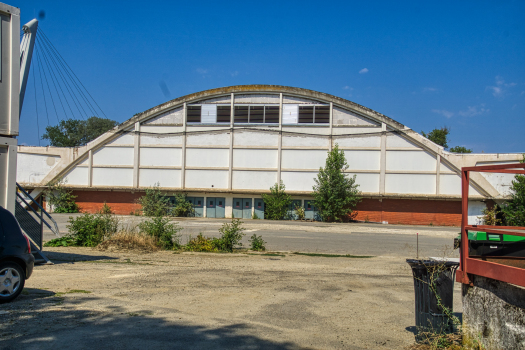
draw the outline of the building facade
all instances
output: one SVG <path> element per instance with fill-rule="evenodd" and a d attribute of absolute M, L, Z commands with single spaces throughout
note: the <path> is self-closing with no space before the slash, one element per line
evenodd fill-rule
<path fill-rule="evenodd" d="M 118 214 L 128 214 L 139 208 L 135 201 L 147 188 L 157 184 L 169 195 L 180 192 L 186 193 L 195 206 L 197 215 L 208 217 L 261 217 L 265 211 L 261 195 L 277 182 L 282 181 L 297 204 L 304 205 L 309 217 L 316 217 L 311 195 L 314 180 L 320 167 L 324 167 L 327 154 L 336 144 L 344 152 L 349 165 L 348 176 L 355 175 L 364 200 L 357 207 L 357 220 L 408 224 L 459 225 L 461 219 L 460 168 L 465 166 L 518 161 L 522 154 L 454 154 L 445 150 L 404 125 L 368 108 L 338 97 L 306 89 L 268 85 L 248 85 L 213 89 L 180 97 L 138 114 L 83 147 L 73 148 L 35 147 L 19 146 L 17 182 L 39 194 L 49 181 L 63 180 L 74 192 L 81 210 L 92 212 L 99 210 L 105 200 Z M 469 197 L 472 222 L 488 204 L 505 199 L 512 178 L 504 174 L 489 175 L 473 174 Z"/>

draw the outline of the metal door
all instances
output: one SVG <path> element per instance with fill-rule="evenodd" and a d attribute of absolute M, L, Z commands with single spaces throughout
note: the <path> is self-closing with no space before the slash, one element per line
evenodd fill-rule
<path fill-rule="evenodd" d="M 252 217 L 252 199 L 250 198 L 244 198 L 242 199 L 243 209 L 243 214 L 242 218 L 245 219 L 251 219 Z"/>
<path fill-rule="evenodd" d="M 204 199 L 203 197 L 193 197 L 193 202 L 195 214 L 194 216 L 197 217 L 203 217 Z"/>
<path fill-rule="evenodd" d="M 234 198 L 232 208 L 233 206 L 233 218 L 243 218 L 243 199 L 241 198 Z"/>
<path fill-rule="evenodd" d="M 219 198 L 215 198 L 216 201 L 215 206 L 216 204 L 215 211 L 215 217 L 218 218 L 224 218 L 225 216 L 225 198 L 217 197 Z"/>
<path fill-rule="evenodd" d="M 264 219 L 264 202 L 262 198 L 256 198 L 255 201 L 254 206 L 255 204 L 254 212 L 256 216 L 260 219 Z"/>
<path fill-rule="evenodd" d="M 212 197 L 208 197 L 206 200 L 206 217 L 209 218 L 215 218 L 216 216 L 216 210 L 217 202 L 217 198 Z"/>
<path fill-rule="evenodd" d="M 291 204 L 290 205 L 288 213 L 288 218 L 286 219 L 293 220 L 298 220 L 298 216 L 295 211 L 295 208 L 298 207 L 302 206 L 302 200 L 292 200 Z"/>
<path fill-rule="evenodd" d="M 307 219 L 320 221 L 320 217 L 318 213 L 317 209 L 314 204 L 314 201 L 312 200 L 305 200 L 305 218 Z"/>

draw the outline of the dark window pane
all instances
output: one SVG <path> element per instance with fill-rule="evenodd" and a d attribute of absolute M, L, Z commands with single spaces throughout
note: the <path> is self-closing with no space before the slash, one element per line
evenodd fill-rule
<path fill-rule="evenodd" d="M 236 206 L 239 207 L 240 206 L 240 202 L 236 202 Z"/>
<path fill-rule="evenodd" d="M 299 106 L 299 123 L 313 123 L 313 115 L 314 107 L 312 106 Z"/>
<path fill-rule="evenodd" d="M 230 123 L 231 106 L 217 106 L 217 122 L 220 123 Z"/>
<path fill-rule="evenodd" d="M 329 106 L 316 106 L 315 109 L 315 123 L 329 123 Z"/>
<path fill-rule="evenodd" d="M 222 206 L 222 201 L 219 201 L 219 206 Z"/>
<path fill-rule="evenodd" d="M 265 123 L 279 123 L 279 106 L 265 106 Z"/>
<path fill-rule="evenodd" d="M 234 121 L 236 123 L 248 123 L 248 106 L 235 106 L 234 113 L 235 118 Z"/>
<path fill-rule="evenodd" d="M 201 121 L 201 106 L 187 106 L 187 122 L 192 123 L 200 123 Z"/>
<path fill-rule="evenodd" d="M 199 199 L 198 203 L 199 207 L 201 205 L 201 201 Z"/>
<path fill-rule="evenodd" d="M 252 123 L 263 123 L 264 106 L 250 106 L 250 111 L 249 122 Z"/>

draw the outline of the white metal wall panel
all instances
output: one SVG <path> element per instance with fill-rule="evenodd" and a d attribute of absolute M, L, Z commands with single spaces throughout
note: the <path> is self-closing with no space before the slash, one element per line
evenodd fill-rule
<path fill-rule="evenodd" d="M 281 178 L 286 187 L 286 191 L 303 191 L 310 192 L 315 184 L 314 180 L 317 176 L 317 172 L 291 172 L 283 171 L 281 174 Z"/>
<path fill-rule="evenodd" d="M 39 184 L 60 161 L 60 157 L 44 155 L 32 154 L 18 153 L 17 156 L 16 181 L 20 183 L 32 183 Z"/>
<path fill-rule="evenodd" d="M 419 147 L 413 143 L 398 135 L 394 135 L 390 134 L 391 135 L 387 135 L 387 142 L 386 144 L 387 148 L 421 148 Z"/>
<path fill-rule="evenodd" d="M 379 125 L 381 124 L 373 121 L 358 115 L 356 113 L 337 107 L 333 107 L 333 125 L 347 125 L 364 126 Z"/>
<path fill-rule="evenodd" d="M 225 95 L 227 96 L 222 96 L 214 98 L 203 100 L 196 103 L 194 104 L 230 104 L 230 99 L 231 101 L 230 95 Z"/>
<path fill-rule="evenodd" d="M 386 170 L 389 171 L 436 171 L 436 157 L 424 151 L 386 151 Z"/>
<path fill-rule="evenodd" d="M 144 134 L 140 136 L 140 144 L 143 145 L 182 145 L 182 136 L 166 135 L 148 135 Z"/>
<path fill-rule="evenodd" d="M 64 176 L 63 180 L 69 185 L 87 186 L 88 184 L 88 172 L 90 170 L 86 167 L 75 167 L 69 172 Z"/>
<path fill-rule="evenodd" d="M 187 136 L 187 146 L 193 146 L 191 145 L 200 146 L 206 145 L 215 146 L 229 146 L 230 142 L 230 136 L 228 132 L 222 133 L 198 134 L 191 135 L 191 134 Z"/>
<path fill-rule="evenodd" d="M 471 225 L 480 225 L 484 224 L 482 219 L 481 218 L 483 215 L 483 209 L 486 209 L 487 207 L 485 203 L 480 201 L 469 201 L 468 204 L 468 224 Z"/>
<path fill-rule="evenodd" d="M 368 148 L 380 148 L 381 144 L 381 136 L 357 136 L 355 137 L 338 137 L 333 139 L 334 145 L 337 144 L 341 147 L 345 147 Z"/>
<path fill-rule="evenodd" d="M 181 166 L 182 151 L 181 148 L 140 148 L 140 158 L 139 156 L 141 166 Z"/>
<path fill-rule="evenodd" d="M 451 174 L 445 174 L 447 175 L 441 174 L 440 177 L 440 194 L 445 195 L 461 195 L 461 179 L 459 175 Z"/>
<path fill-rule="evenodd" d="M 235 104 L 280 104 L 280 98 L 278 94 L 245 94 L 243 95 L 235 95 Z"/>
<path fill-rule="evenodd" d="M 92 182 L 93 186 L 103 186 L 126 187 L 133 187 L 133 169 L 113 168 L 93 168 L 93 177 Z"/>
<path fill-rule="evenodd" d="M 282 124 L 297 124 L 298 122 L 298 105 L 296 104 L 283 104 L 283 107 Z"/>
<path fill-rule="evenodd" d="M 228 188 L 228 170 L 186 170 L 185 180 L 186 184 L 185 185 L 188 190 L 195 188 L 205 188 L 224 189 Z"/>
<path fill-rule="evenodd" d="M 358 190 L 365 193 L 378 193 L 379 189 L 380 175 L 373 173 L 360 173 L 354 174 L 350 173 L 347 175 L 351 177 L 356 175 L 356 183 L 359 185 Z"/>
<path fill-rule="evenodd" d="M 233 149 L 233 168 L 268 168 L 277 169 L 278 165 L 278 150 L 246 149 Z"/>
<path fill-rule="evenodd" d="M 217 121 L 217 106 L 214 104 L 203 104 L 201 107 L 201 123 L 203 124 L 212 123 L 216 123 Z"/>
<path fill-rule="evenodd" d="M 289 96 L 283 95 L 283 103 L 292 104 L 322 104 L 326 105 L 326 103 L 322 103 L 322 102 L 310 99 L 302 98 L 301 97 Z"/>
<path fill-rule="evenodd" d="M 130 147 L 104 147 L 94 152 L 93 157 L 93 165 L 133 165 L 134 157 L 134 148 Z"/>
<path fill-rule="evenodd" d="M 394 194 L 396 193 L 411 194 L 425 194 L 432 195 L 436 193 L 436 175 L 422 174 L 386 174 L 385 183 L 385 192 Z"/>
<path fill-rule="evenodd" d="M 327 155 L 327 151 L 321 150 L 282 150 L 282 161 L 281 165 L 283 169 L 318 169 L 325 166 Z"/>
<path fill-rule="evenodd" d="M 324 137 L 318 137 L 296 136 L 283 136 L 282 141 L 282 147 L 314 147 L 329 148 L 329 139 Z"/>
<path fill-rule="evenodd" d="M 381 153 L 380 151 L 352 150 L 345 150 L 344 153 L 346 159 L 350 170 L 380 170 L 380 161 Z"/>
<path fill-rule="evenodd" d="M 277 172 L 255 171 L 233 171 L 232 178 L 232 186 L 234 190 L 267 190 L 277 182 Z"/>
<path fill-rule="evenodd" d="M 229 167 L 229 149 L 196 149 L 186 148 L 186 167 Z"/>
<path fill-rule="evenodd" d="M 143 124 L 148 125 L 153 125 L 174 124 L 182 124 L 184 116 L 184 111 L 183 107 L 179 107 L 164 113 L 143 123 Z"/>
<path fill-rule="evenodd" d="M 263 146 L 278 147 L 278 140 L 279 136 L 277 134 L 269 133 L 261 133 L 246 131 L 234 131 L 234 146 Z"/>
<path fill-rule="evenodd" d="M 116 145 L 133 145 L 134 143 L 134 135 L 130 133 L 129 133 L 118 137 L 107 144 Z"/>
<path fill-rule="evenodd" d="M 139 187 L 149 187 L 154 186 L 158 183 L 160 187 L 169 188 L 180 188 L 181 180 L 181 171 L 172 169 L 140 169 L 139 174 Z"/>

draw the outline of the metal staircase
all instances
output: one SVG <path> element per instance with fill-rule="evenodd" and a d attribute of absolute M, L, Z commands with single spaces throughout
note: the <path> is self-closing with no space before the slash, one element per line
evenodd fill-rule
<path fill-rule="evenodd" d="M 17 193 L 17 200 L 15 204 L 15 216 L 19 223 L 22 229 L 27 235 L 31 242 L 31 248 L 32 252 L 35 257 L 35 263 L 40 264 L 52 264 L 52 262 L 46 257 L 42 251 L 43 247 L 43 228 L 45 224 L 56 236 L 60 236 L 60 234 L 57 223 L 37 201 L 21 186 L 17 183 L 18 190 Z M 37 206 L 40 212 L 39 212 L 32 207 L 33 202 Z"/>

